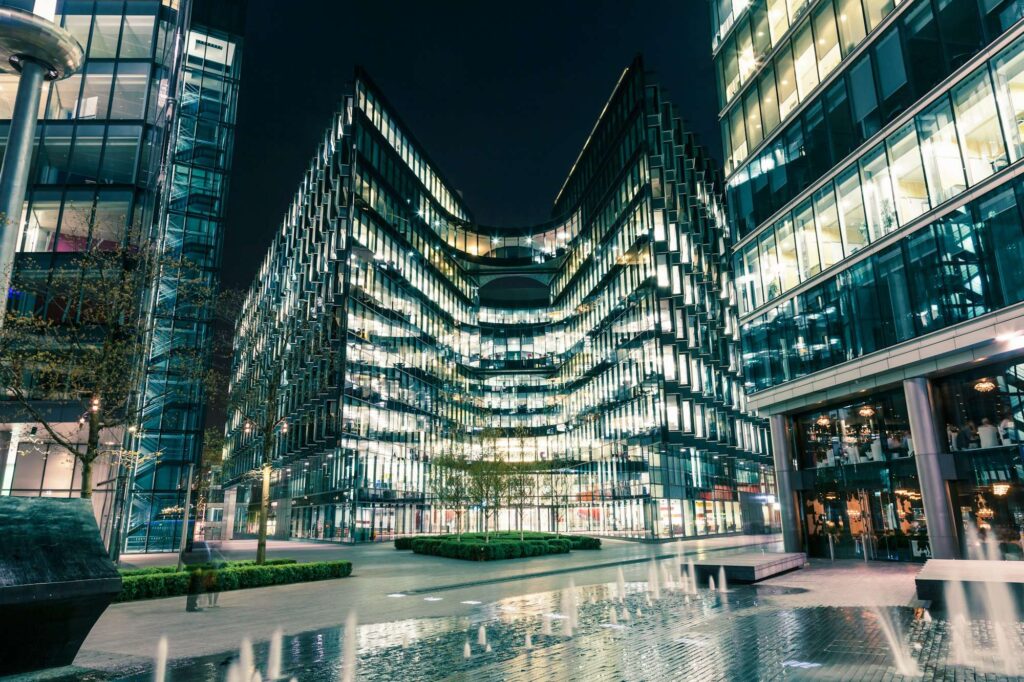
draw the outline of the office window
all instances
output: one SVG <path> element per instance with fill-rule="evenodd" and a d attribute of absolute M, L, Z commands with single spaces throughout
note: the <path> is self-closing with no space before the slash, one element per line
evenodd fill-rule
<path fill-rule="evenodd" d="M 147 89 L 147 78 L 150 67 L 148 63 L 121 63 L 118 67 L 115 83 L 115 90 L 110 112 L 110 119 L 142 119 L 145 109 L 145 100 Z"/>
<path fill-rule="evenodd" d="M 866 14 L 868 29 L 873 30 L 892 10 L 895 4 L 894 0 L 864 0 L 864 9 Z"/>
<path fill-rule="evenodd" d="M 756 65 L 756 63 L 751 36 L 748 24 L 744 21 L 737 29 L 736 34 L 736 45 L 740 83 L 747 82 Z"/>
<path fill-rule="evenodd" d="M 120 54 L 120 58 L 147 58 L 152 54 L 155 16 L 151 14 L 127 14 L 124 18 L 124 22 Z M 131 11 L 131 3 L 128 10 Z"/>
<path fill-rule="evenodd" d="M 746 158 L 748 151 L 745 128 L 745 123 L 742 106 L 738 103 L 732 111 L 730 115 L 730 138 L 734 156 L 737 161 Z"/>
<path fill-rule="evenodd" d="M 88 58 L 112 58 L 116 56 L 122 17 L 119 3 L 113 3 L 108 11 L 114 11 L 114 14 L 95 14 L 94 23 Z"/>
<path fill-rule="evenodd" d="M 1018 40 L 1000 53 L 993 62 L 993 72 L 1003 131 L 1008 142 L 1011 160 L 1016 160 L 1024 156 L 1024 40 Z"/>
<path fill-rule="evenodd" d="M 910 122 L 887 138 L 891 166 L 891 171 L 896 202 L 897 216 L 901 225 L 905 225 L 929 209 L 929 201 L 914 122 Z"/>
<path fill-rule="evenodd" d="M 842 240 L 835 197 L 832 184 L 828 183 L 825 187 L 815 193 L 814 200 L 815 216 L 822 268 L 827 268 L 843 259 Z"/>
<path fill-rule="evenodd" d="M 785 0 L 767 0 L 767 10 L 771 41 L 773 45 L 777 44 L 789 26 L 789 22 Z"/>
<path fill-rule="evenodd" d="M 113 79 L 113 63 L 97 63 L 88 64 L 78 112 L 78 119 L 107 119 L 109 102 Z"/>
<path fill-rule="evenodd" d="M 1012 187 L 1005 187 L 976 201 L 976 209 L 979 220 L 978 231 L 983 230 L 987 253 L 988 269 L 996 284 L 990 288 L 997 289 L 1002 294 L 993 301 L 993 305 L 1009 305 L 1024 300 L 1024 268 L 1020 267 L 1024 256 L 1024 226 L 1021 221 L 1020 208 Z M 1018 182 L 1018 194 L 1021 188 Z"/>
<path fill-rule="evenodd" d="M 777 244 L 778 262 L 782 290 L 787 291 L 795 287 L 800 281 L 800 272 L 792 218 L 787 217 L 776 223 L 775 232 Z"/>
<path fill-rule="evenodd" d="M 797 92 L 795 67 L 790 46 L 787 42 L 781 49 L 775 60 L 775 64 L 780 115 L 784 121 L 797 106 L 799 102 Z"/>
<path fill-rule="evenodd" d="M 878 90 L 882 107 L 882 122 L 885 123 L 904 109 L 910 102 L 911 97 L 907 81 L 907 77 L 900 40 L 899 32 L 893 28 L 888 31 L 877 43 L 874 52 L 874 59 L 878 72 Z"/>
<path fill-rule="evenodd" d="M 743 271 L 746 284 L 744 291 L 748 306 L 747 311 L 752 310 L 759 306 L 763 303 L 763 292 L 761 282 L 761 276 L 757 246 L 758 241 L 754 240 L 747 245 L 743 252 Z"/>
<path fill-rule="evenodd" d="M 775 235 L 772 230 L 766 230 L 759 239 L 759 254 L 761 277 L 764 289 L 765 302 L 771 300 L 781 294 L 781 288 L 778 259 L 776 253 Z"/>
<path fill-rule="evenodd" d="M 884 145 L 884 143 L 877 146 L 860 160 L 862 186 L 870 241 L 874 241 L 896 228 L 895 204 Z"/>
<path fill-rule="evenodd" d="M 837 0 L 838 25 L 840 37 L 840 42 L 843 48 L 844 54 L 847 54 L 857 46 L 866 34 L 861 0 Z"/>
<path fill-rule="evenodd" d="M 960 67 L 979 51 L 984 41 L 981 29 L 980 17 L 977 0 L 942 0 L 936 4 L 939 27 L 942 34 L 948 61 L 952 68 Z"/>
<path fill-rule="evenodd" d="M 972 185 L 982 180 L 1007 165 L 1007 157 L 1000 130 L 993 93 L 987 69 L 982 68 L 951 91 L 961 148 L 967 172 L 968 183 Z"/>
<path fill-rule="evenodd" d="M 844 249 L 846 254 L 851 254 L 869 243 L 869 235 L 860 184 L 858 169 L 854 166 L 838 176 L 835 182 L 837 191 L 839 214 Z"/>
<path fill-rule="evenodd" d="M 859 127 L 859 139 L 866 139 L 878 131 L 880 124 L 877 97 L 870 53 L 849 68 L 849 79 L 852 111 L 854 123 Z"/>
<path fill-rule="evenodd" d="M 757 87 L 751 87 L 744 97 L 744 107 L 746 118 L 746 122 L 747 142 L 751 150 L 762 140 L 763 136 L 759 103 L 759 93 Z"/>
<path fill-rule="evenodd" d="M 770 32 L 768 14 L 765 4 L 762 2 L 755 2 L 751 10 L 750 21 L 753 40 L 754 55 L 759 64 L 763 57 L 771 50 L 772 42 L 770 38 Z"/>
<path fill-rule="evenodd" d="M 740 85 L 740 75 L 739 62 L 736 47 L 736 41 L 735 36 L 730 39 L 721 52 L 722 58 L 722 80 L 724 84 L 726 102 L 731 101 L 738 90 Z"/>
<path fill-rule="evenodd" d="M 824 79 L 841 62 L 842 56 L 839 45 L 839 39 L 834 10 L 831 2 L 826 2 L 819 5 L 815 10 L 813 18 L 813 31 L 818 63 L 818 70 L 821 78 Z"/>
<path fill-rule="evenodd" d="M 827 92 L 825 96 L 826 115 L 828 120 L 829 140 L 832 160 L 844 159 L 860 143 L 851 114 L 851 108 L 847 92 L 846 83 L 842 80 L 838 80 Z"/>
<path fill-rule="evenodd" d="M 28 252 L 48 252 L 52 249 L 57 228 L 61 204 L 61 196 L 59 192 L 47 191 L 36 191 L 33 196 L 27 217 L 27 222 L 21 242 L 21 251 Z"/>
<path fill-rule="evenodd" d="M 929 3 L 923 2 L 911 8 L 902 20 L 905 39 L 906 61 L 912 75 L 912 81 L 917 92 L 923 93 L 930 89 L 949 73 L 948 65 L 940 42 L 938 26 Z"/>
<path fill-rule="evenodd" d="M 773 68 L 769 65 L 762 74 L 759 81 L 760 103 L 762 119 L 764 127 L 764 133 L 768 134 L 780 124 L 780 115 L 778 99 L 776 89 L 775 74 Z"/>
<path fill-rule="evenodd" d="M 807 280 L 821 271 L 821 264 L 818 250 L 816 230 L 814 222 L 813 209 L 810 201 L 806 201 L 796 209 L 794 219 L 798 261 L 801 280 Z"/>
<path fill-rule="evenodd" d="M 805 21 L 797 31 L 792 41 L 797 80 L 797 87 L 800 100 L 804 100 L 819 82 L 814 42 L 810 21 Z"/>
<path fill-rule="evenodd" d="M 99 177 L 100 182 L 117 183 L 131 183 L 134 178 L 137 158 L 140 144 L 141 130 L 140 126 L 110 125 L 104 153 L 102 167 Z"/>
<path fill-rule="evenodd" d="M 929 194 L 936 205 L 963 191 L 967 187 L 951 106 L 947 97 L 943 97 L 916 117 L 920 136 Z"/>

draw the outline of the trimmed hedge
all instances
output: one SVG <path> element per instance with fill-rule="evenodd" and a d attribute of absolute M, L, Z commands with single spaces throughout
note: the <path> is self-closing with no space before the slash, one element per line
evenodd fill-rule
<path fill-rule="evenodd" d="M 417 553 L 428 554 L 473 560 L 487 560 L 536 556 L 543 554 L 560 553 L 553 551 L 540 551 L 532 547 L 518 550 L 506 548 L 495 550 L 484 550 L 436 549 L 431 545 L 431 551 L 427 551 L 425 545 L 421 545 L 422 552 L 415 549 L 415 542 L 419 540 L 441 541 L 458 545 L 478 545 L 513 544 L 520 545 L 533 543 L 568 542 L 571 550 L 598 550 L 602 547 L 600 538 L 573 535 L 559 536 L 550 533 L 532 532 L 524 532 L 522 542 L 518 532 L 496 532 L 490 534 L 489 541 L 484 533 L 465 533 L 460 537 L 453 534 L 403 537 L 394 539 L 395 550 L 411 550 Z M 496 553 L 504 556 L 489 556 Z"/>
<path fill-rule="evenodd" d="M 237 561 L 216 561 L 189 565 L 185 571 L 218 569 L 218 570 L 237 567 L 255 565 L 255 560 L 239 560 Z M 151 567 L 135 569 L 118 569 L 122 577 L 131 577 L 147 575 L 175 573 L 179 571 L 176 566 L 164 566 L 160 567 Z M 298 560 L 286 558 L 267 559 L 263 566 L 272 566 L 296 564 Z"/>
<path fill-rule="evenodd" d="M 186 571 L 153 571 L 141 568 L 139 573 L 122 574 L 122 591 L 114 601 L 123 602 L 154 598 L 188 595 L 190 584 L 201 586 L 213 583 L 218 591 L 222 591 L 341 578 L 349 576 L 352 570 L 351 562 L 341 561 L 297 563 L 293 560 L 278 560 L 262 565 L 256 565 L 252 562 L 225 562 L 224 566 L 193 567 Z"/>

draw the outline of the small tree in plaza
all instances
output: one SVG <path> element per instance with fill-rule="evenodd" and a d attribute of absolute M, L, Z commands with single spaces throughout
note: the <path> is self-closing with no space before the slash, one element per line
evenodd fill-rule
<path fill-rule="evenodd" d="M 524 539 L 523 518 L 525 510 L 534 505 L 537 488 L 537 474 L 536 467 L 531 464 L 509 464 L 505 482 L 507 493 L 508 505 L 516 513 L 518 529 L 520 533 L 520 540 Z"/>
<path fill-rule="evenodd" d="M 461 541 L 462 529 L 462 520 L 470 494 L 469 461 L 462 452 L 443 453 L 431 461 L 431 488 L 435 501 L 442 509 L 454 511 L 456 518 L 456 530 L 459 541 Z"/>
<path fill-rule="evenodd" d="M 496 520 L 501 509 L 505 504 L 508 498 L 507 486 L 508 466 L 500 454 L 496 454 L 492 457 L 470 462 L 468 469 L 468 475 L 469 483 L 468 490 L 471 503 L 479 506 L 483 515 L 484 525 L 485 541 L 489 541 L 490 533 L 490 522 L 492 518 Z"/>
<path fill-rule="evenodd" d="M 566 523 L 568 532 L 568 504 L 573 482 L 572 470 L 556 463 L 547 469 L 548 492 L 555 509 L 555 527 L 556 535 L 560 535 L 560 526 L 558 517 L 563 508 L 566 516 Z"/>
<path fill-rule="evenodd" d="M 206 358 L 201 350 L 171 346 L 148 357 L 150 334 L 145 322 L 171 310 L 201 316 L 216 296 L 206 274 L 185 259 L 168 257 L 156 246 L 127 238 L 111 241 L 95 241 L 84 251 L 22 259 L 11 277 L 11 299 L 0 330 L 0 388 L 21 410 L 20 418 L 39 424 L 51 440 L 80 462 L 81 497 L 93 496 L 92 468 L 100 457 L 111 454 L 119 462 L 133 461 L 136 455 L 101 442 L 102 432 L 120 440 L 122 428 L 134 432 L 141 428 L 141 384 L 146 364 L 158 363 L 172 379 L 163 383 L 157 397 L 172 401 L 179 392 L 185 401 L 203 377 Z M 44 402 L 78 405 L 78 429 L 69 429 L 67 412 L 44 409 Z M 173 301 L 154 294 L 158 282 L 172 279 L 177 283 Z"/>

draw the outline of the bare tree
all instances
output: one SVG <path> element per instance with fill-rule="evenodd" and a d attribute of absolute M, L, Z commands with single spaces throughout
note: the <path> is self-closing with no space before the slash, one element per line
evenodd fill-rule
<path fill-rule="evenodd" d="M 520 540 L 524 540 L 523 518 L 526 508 L 532 506 L 535 501 L 537 486 L 537 471 L 534 465 L 528 463 L 524 464 L 508 464 L 508 472 L 505 482 L 507 492 L 508 506 L 515 511 L 517 519 L 517 525 L 520 535 Z"/>
<path fill-rule="evenodd" d="M 161 397 L 172 399 L 175 392 L 182 392 L 183 399 L 202 376 L 206 358 L 201 350 L 170 346 L 158 359 L 145 357 L 149 338 L 144 309 L 161 313 L 172 309 L 200 316 L 215 294 L 206 275 L 186 260 L 165 256 L 157 246 L 126 238 L 117 242 L 102 241 L 78 253 L 43 256 L 22 260 L 12 276 L 12 298 L 0 334 L 0 388 L 22 411 L 23 417 L 41 425 L 49 438 L 80 462 L 82 498 L 92 497 L 92 470 L 98 458 L 108 452 L 101 443 L 101 433 L 108 430 L 141 428 L 141 403 L 139 391 L 146 362 L 159 362 L 176 380 L 167 382 Z M 84 449 L 80 437 L 59 426 L 68 420 L 41 408 L 42 401 L 79 404 L 78 431 L 84 431 Z M 178 284 L 172 300 L 146 298 L 160 278 L 174 278 Z"/>
<path fill-rule="evenodd" d="M 453 510 L 456 517 L 456 531 L 459 542 L 462 535 L 462 520 L 469 495 L 469 461 L 463 452 L 442 453 L 431 461 L 431 486 L 436 504 L 445 510 Z"/>

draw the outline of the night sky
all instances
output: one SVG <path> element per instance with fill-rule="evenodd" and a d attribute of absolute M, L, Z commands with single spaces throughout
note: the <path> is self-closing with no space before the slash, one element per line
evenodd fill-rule
<path fill-rule="evenodd" d="M 517 0 L 513 2 L 453 0 L 249 0 L 236 146 L 229 200 L 223 279 L 225 286 L 247 288 L 358 63 L 365 68 L 449 182 L 462 193 L 475 218 L 483 224 L 517 226 L 548 220 L 553 200 L 621 72 L 639 52 L 713 157 L 721 160 L 710 50 L 710 25 L 706 0 Z"/>

